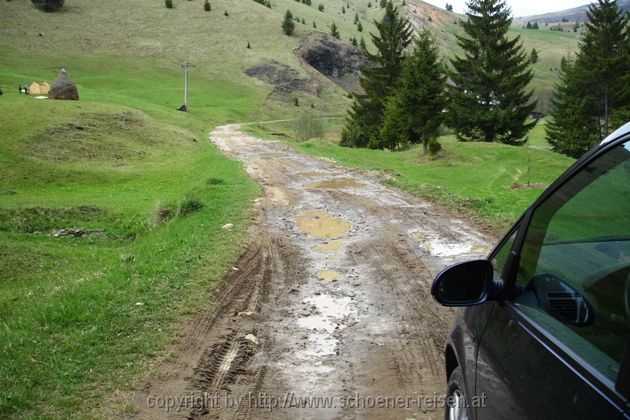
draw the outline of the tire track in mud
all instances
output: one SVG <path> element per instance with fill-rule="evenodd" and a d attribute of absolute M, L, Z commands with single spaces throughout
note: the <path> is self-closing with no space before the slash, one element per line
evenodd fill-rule
<path fill-rule="evenodd" d="M 435 305 L 429 291 L 432 277 L 441 266 L 476 255 L 472 250 L 484 244 L 485 237 L 460 220 L 456 220 L 437 207 L 382 184 L 378 179 L 340 167 L 329 161 L 304 156 L 277 142 L 265 141 L 242 134 L 236 125 L 217 127 L 210 136 L 213 143 L 229 155 L 241 161 L 249 174 L 263 186 L 264 195 L 255 202 L 256 221 L 250 231 L 250 241 L 204 312 L 187 327 L 171 361 L 162 366 L 159 374 L 138 387 L 135 398 L 138 417 L 143 418 L 353 418 L 357 417 L 406 418 L 440 418 L 439 411 L 411 407 L 382 410 L 339 403 L 349 396 L 442 394 L 445 386 L 442 350 L 453 312 Z M 170 411 L 147 407 L 148 396 L 198 396 L 205 395 L 229 396 L 238 402 L 235 406 L 201 404 L 191 406 L 187 404 Z M 331 396 L 336 404 L 309 409 L 309 398 Z M 271 407 L 267 396 L 278 397 L 277 406 Z M 469 241 L 471 246 L 462 248 L 459 241 Z"/>

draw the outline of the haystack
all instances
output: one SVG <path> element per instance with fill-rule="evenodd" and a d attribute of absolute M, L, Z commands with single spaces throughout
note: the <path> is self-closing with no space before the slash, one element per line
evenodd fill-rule
<path fill-rule="evenodd" d="M 78 91 L 75 83 L 70 80 L 67 75 L 66 71 L 62 68 L 59 76 L 55 80 L 49 90 L 48 95 L 48 99 L 71 100 L 78 100 L 79 98 Z"/>
<path fill-rule="evenodd" d="M 50 85 L 46 82 L 39 83 L 37 82 L 32 82 L 30 86 L 28 88 L 29 95 L 46 95 L 49 93 Z"/>

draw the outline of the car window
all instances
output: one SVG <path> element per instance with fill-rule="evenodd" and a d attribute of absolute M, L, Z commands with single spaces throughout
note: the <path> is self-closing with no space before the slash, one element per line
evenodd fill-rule
<path fill-rule="evenodd" d="M 518 231 L 517 227 L 504 241 L 494 253 L 493 257 L 491 259 L 493 270 L 494 278 L 495 280 L 501 278 L 504 268 L 513 245 Z"/>
<path fill-rule="evenodd" d="M 613 380 L 617 377 L 623 353 L 630 337 L 630 144 L 626 143 L 611 150 L 580 171 L 535 210 L 523 245 L 517 277 L 517 296 L 514 301 L 518 306 L 606 377 Z"/>

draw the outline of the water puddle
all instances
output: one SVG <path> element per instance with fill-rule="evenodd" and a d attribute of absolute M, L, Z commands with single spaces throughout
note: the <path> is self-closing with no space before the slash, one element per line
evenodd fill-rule
<path fill-rule="evenodd" d="M 306 185 L 306 188 L 313 189 L 332 189 L 355 188 L 363 188 L 364 184 L 361 183 L 352 178 L 336 178 L 333 179 L 316 182 Z"/>
<path fill-rule="evenodd" d="M 330 270 L 323 270 L 318 272 L 317 277 L 322 280 L 327 281 L 333 282 L 342 280 L 342 275 L 334 271 Z"/>
<path fill-rule="evenodd" d="M 457 256 L 470 254 L 475 255 L 482 255 L 488 252 L 488 248 L 486 245 L 478 243 L 452 243 L 443 238 L 437 237 L 429 233 L 418 231 L 414 231 L 409 234 L 420 241 L 420 248 L 426 252 L 438 257 L 457 257 Z"/>
<path fill-rule="evenodd" d="M 308 211 L 296 217 L 296 222 L 299 228 L 304 232 L 316 238 L 329 239 L 344 237 L 348 235 L 351 225 L 350 223 L 341 219 L 333 217 L 331 214 L 323 211 L 311 210 L 313 211 Z"/>
<path fill-rule="evenodd" d="M 322 252 L 334 252 L 338 250 L 342 247 L 343 243 L 342 241 L 338 240 L 334 240 L 323 243 L 317 245 L 317 249 Z"/>
<path fill-rule="evenodd" d="M 298 357 L 312 361 L 312 358 L 324 356 L 328 356 L 336 354 L 336 348 L 339 340 L 334 336 L 334 332 L 343 329 L 351 317 L 355 317 L 357 313 L 356 309 L 351 306 L 353 300 L 348 297 L 336 297 L 326 294 L 311 297 L 304 300 L 305 304 L 313 308 L 313 314 L 297 320 L 297 325 L 310 331 L 309 332 L 304 348 L 297 352 Z"/>

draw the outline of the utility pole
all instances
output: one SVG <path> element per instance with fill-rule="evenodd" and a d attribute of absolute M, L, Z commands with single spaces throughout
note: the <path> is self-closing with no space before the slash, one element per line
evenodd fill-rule
<path fill-rule="evenodd" d="M 180 111 L 187 112 L 188 110 L 188 76 L 190 67 L 196 67 L 188 60 L 182 64 L 182 68 L 184 68 L 184 103 L 179 109 Z"/>

